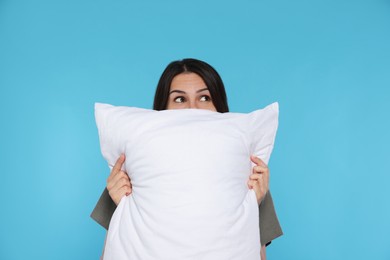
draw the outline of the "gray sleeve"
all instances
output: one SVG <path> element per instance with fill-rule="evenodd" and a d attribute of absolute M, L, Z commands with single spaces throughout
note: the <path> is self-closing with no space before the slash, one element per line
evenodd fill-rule
<path fill-rule="evenodd" d="M 105 189 L 100 197 L 100 198 L 91 214 L 91 218 L 95 220 L 95 221 L 106 229 L 108 229 L 111 218 L 117 206 L 116 205 L 110 197 L 107 189 Z"/>
<path fill-rule="evenodd" d="M 259 207 L 259 212 L 260 224 L 259 222 L 260 227 L 261 245 L 266 245 L 270 243 L 274 239 L 284 234 L 279 223 L 275 210 L 272 198 L 270 191 L 269 191 L 261 203 Z"/>

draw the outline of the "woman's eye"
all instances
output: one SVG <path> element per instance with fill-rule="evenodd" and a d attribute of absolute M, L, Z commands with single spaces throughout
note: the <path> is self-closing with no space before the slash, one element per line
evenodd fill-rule
<path fill-rule="evenodd" d="M 206 101 L 210 101 L 211 99 L 209 96 L 205 95 L 203 96 L 201 96 L 200 101 L 205 102 Z"/>
<path fill-rule="evenodd" d="M 174 102 L 177 103 L 182 103 L 186 100 L 185 99 L 184 97 L 176 97 L 175 99 L 174 97 Z"/>

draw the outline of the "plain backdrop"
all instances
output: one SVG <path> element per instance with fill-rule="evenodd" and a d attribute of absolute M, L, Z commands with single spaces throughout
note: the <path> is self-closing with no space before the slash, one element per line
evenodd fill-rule
<path fill-rule="evenodd" d="M 156 84 L 165 66 L 171 61 L 188 57 L 198 58 L 212 64 L 221 75 L 226 86 L 231 112 L 249 112 L 276 101 L 280 102 L 280 124 L 273 155 L 270 162 L 271 186 L 275 204 L 284 235 L 273 242 L 267 249 L 268 259 L 341 259 L 390 259 L 390 167 L 390 0 L 280 0 L 272 1 L 256 0 L 224 1 L 146 0 L 142 1 L 124 0 L 82 0 L 52 1 L 0 0 L 0 158 L 1 162 L 0 215 L 0 259 L 99 259 L 106 231 L 88 217 L 105 186 L 109 170 L 100 152 L 93 108 L 95 102 L 151 108 Z"/>

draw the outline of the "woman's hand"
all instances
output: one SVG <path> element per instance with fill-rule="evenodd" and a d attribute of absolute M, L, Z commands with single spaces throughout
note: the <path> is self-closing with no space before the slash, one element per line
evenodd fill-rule
<path fill-rule="evenodd" d="M 269 189 L 269 170 L 267 166 L 261 159 L 256 157 L 252 155 L 250 158 L 252 162 L 256 164 L 253 168 L 252 173 L 249 177 L 248 185 L 249 189 L 254 189 L 256 194 L 257 199 L 259 206 Z"/>
<path fill-rule="evenodd" d="M 126 196 L 130 195 L 132 191 L 132 187 L 130 179 L 127 173 L 121 170 L 123 164 L 125 160 L 125 156 L 122 154 L 118 159 L 115 164 L 111 171 L 111 172 L 107 180 L 107 189 L 111 198 L 114 202 L 117 206 L 118 205 L 122 197 L 126 195 Z"/>

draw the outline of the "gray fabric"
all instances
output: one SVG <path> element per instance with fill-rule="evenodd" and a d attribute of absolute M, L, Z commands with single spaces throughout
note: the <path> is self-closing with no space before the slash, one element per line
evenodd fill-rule
<path fill-rule="evenodd" d="M 93 219 L 102 226 L 106 229 L 108 230 L 109 224 L 112 216 L 117 207 L 109 195 L 107 188 L 105 188 L 99 199 L 99 200 L 96 205 L 90 216 Z"/>
<path fill-rule="evenodd" d="M 270 192 L 268 192 L 259 207 L 260 227 L 261 244 L 264 245 L 269 244 L 273 240 L 283 234 L 282 230 L 277 217 L 274 207 L 272 197 Z M 92 218 L 98 223 L 106 229 L 108 229 L 111 218 L 116 208 L 115 204 L 110 197 L 107 189 L 105 189 L 91 214 L 91 218 Z"/>
<path fill-rule="evenodd" d="M 261 203 L 259 207 L 260 229 L 261 244 L 266 245 L 270 243 L 270 242 L 283 234 L 282 230 L 277 217 L 274 206 L 270 190 Z"/>

